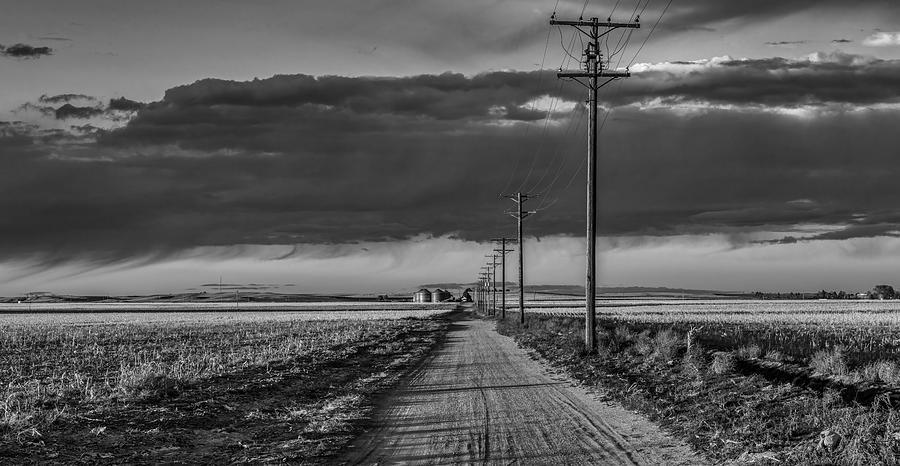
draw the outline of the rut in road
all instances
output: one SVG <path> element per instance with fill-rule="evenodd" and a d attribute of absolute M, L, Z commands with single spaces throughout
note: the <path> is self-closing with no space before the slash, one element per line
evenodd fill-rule
<path fill-rule="evenodd" d="M 694 454 L 688 446 L 667 436 L 648 420 L 617 405 L 599 401 L 565 376 L 552 373 L 540 363 L 532 359 L 509 338 L 496 333 L 490 321 L 463 319 L 453 325 L 443 346 L 400 387 L 379 409 L 372 429 L 354 442 L 342 464 L 526 464 L 697 465 L 706 462 Z"/>

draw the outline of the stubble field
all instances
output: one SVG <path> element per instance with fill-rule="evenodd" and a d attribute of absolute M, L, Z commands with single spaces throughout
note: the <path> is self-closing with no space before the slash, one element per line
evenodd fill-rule
<path fill-rule="evenodd" d="M 440 338 L 453 305 L 328 304 L 320 306 L 305 304 L 293 309 L 217 312 L 122 312 L 130 309 L 114 308 L 117 312 L 62 312 L 57 308 L 31 313 L 0 314 L 0 430 L 0 462 L 73 463 L 198 461 L 314 462 L 325 458 L 358 430 L 369 412 L 374 392 L 394 382 L 404 368 L 421 358 Z"/>
<path fill-rule="evenodd" d="M 600 300 L 598 304 L 597 353 L 584 352 L 584 300 L 546 297 L 525 301 L 526 326 L 518 326 L 518 312 L 507 310 L 507 320 L 497 324 L 499 330 L 608 396 L 648 415 L 719 463 L 752 464 L 898 464 L 900 454 L 900 301 L 874 301 Z"/>
<path fill-rule="evenodd" d="M 638 332 L 671 329 L 684 333 L 690 331 L 696 340 L 710 349 L 728 351 L 756 346 L 753 351 L 777 359 L 797 362 L 808 361 L 822 351 L 838 351 L 848 367 L 862 369 L 875 363 L 900 361 L 900 301 L 846 300 L 794 301 L 726 300 L 599 300 L 597 307 L 597 316 L 601 325 L 609 330 L 621 326 Z M 584 316 L 584 301 L 579 299 L 561 300 L 554 298 L 526 301 L 526 313 L 577 318 Z"/>

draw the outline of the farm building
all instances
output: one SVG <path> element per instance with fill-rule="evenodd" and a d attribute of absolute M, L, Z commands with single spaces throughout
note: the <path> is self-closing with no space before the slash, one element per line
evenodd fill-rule
<path fill-rule="evenodd" d="M 413 303 L 428 303 L 432 302 L 432 293 L 428 290 L 423 288 L 414 293 L 413 298 Z"/>
<path fill-rule="evenodd" d="M 452 294 L 446 291 L 440 289 L 436 289 L 432 294 L 432 302 L 437 303 L 447 301 L 452 299 Z"/>

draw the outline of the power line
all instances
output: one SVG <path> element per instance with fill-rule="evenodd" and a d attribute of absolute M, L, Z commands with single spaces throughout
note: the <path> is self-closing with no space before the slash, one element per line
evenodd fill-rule
<path fill-rule="evenodd" d="M 549 42 L 552 31 L 552 27 L 548 25 L 547 35 L 541 63 L 538 69 L 538 78 L 537 89 L 541 87 L 546 59 L 549 47 Z M 521 157 L 517 157 L 516 165 L 514 170 L 510 172 L 510 175 L 501 192 L 505 192 L 509 187 L 521 162 Z M 527 136 L 529 129 L 531 125 L 526 124 L 523 136 Z M 533 112 L 536 105 L 536 99 L 532 101 L 531 110 Z M 559 3 L 559 0 L 557 0 L 556 5 L 554 8 L 554 15 Z"/>
<path fill-rule="evenodd" d="M 585 11 L 588 5 L 590 0 L 585 0 L 580 16 L 583 17 Z"/>
<path fill-rule="evenodd" d="M 550 101 L 547 112 L 544 118 L 544 122 L 540 136 L 538 146 L 532 156 L 528 172 L 515 191 L 521 191 L 528 182 L 536 166 L 539 153 L 543 147 L 544 137 L 553 113 L 558 103 L 560 93 L 563 88 L 560 84 L 554 94 L 550 96 Z M 561 46 L 566 53 L 560 64 L 560 69 L 567 65 L 570 59 L 580 60 L 580 58 L 574 57 L 563 44 L 562 39 L 562 33 L 560 27 Z M 569 48 L 573 47 L 577 33 L 573 32 L 570 42 Z M 543 61 L 546 57 L 546 46 L 545 48 L 545 54 L 542 60 L 542 69 L 543 67 Z M 500 191 L 503 192 L 507 191 L 508 186 L 503 190 Z M 532 106 L 532 111 L 535 105 L 533 101 Z M 548 31 L 548 43 L 549 41 L 549 29 Z M 555 17 L 555 10 L 554 13 L 551 17 Z"/>
<path fill-rule="evenodd" d="M 538 145 L 535 150 L 532 157 L 532 162 L 526 175 L 516 190 L 516 191 L 520 191 L 530 179 L 530 177 L 533 172 L 537 162 L 538 156 L 546 139 L 545 137 L 551 118 L 552 114 L 555 110 L 558 103 L 558 96 L 561 92 L 562 88 L 561 82 L 552 98 L 545 117 L 540 136 L 538 141 Z"/>
<path fill-rule="evenodd" d="M 559 139 L 564 139 L 568 138 L 574 127 L 577 130 L 584 115 L 584 107 L 579 106 L 577 113 L 578 119 L 572 118 L 569 119 L 569 123 L 564 132 Z M 550 170 L 547 170 L 538 182 L 528 190 L 531 191 L 538 191 L 538 188 L 550 172 Z M 557 159 L 560 152 L 560 144 L 557 144 L 554 150 L 551 158 L 551 162 Z M 563 162 L 557 168 L 557 172 L 553 178 L 557 178 L 562 169 L 566 165 L 567 160 L 563 158 Z M 546 191 L 552 188 L 552 183 L 551 186 L 544 190 L 546 196 Z"/>
<path fill-rule="evenodd" d="M 559 34 L 561 47 L 566 54 L 571 58 L 576 60 L 580 60 L 580 57 L 575 57 L 565 46 L 563 41 L 563 37 L 562 28 L 558 27 Z M 574 43 L 574 39 L 572 42 Z M 574 38 L 574 33 L 573 36 Z"/>
<path fill-rule="evenodd" d="M 543 190 L 545 196 L 538 208 L 539 210 L 546 201 L 563 172 L 563 168 L 568 164 L 568 159 L 564 158 L 562 163 L 558 168 L 548 187 Z M 574 127 L 575 134 L 577 135 L 582 121 L 585 115 L 585 107 L 580 106 L 577 119 L 574 118 L 570 119 L 570 124 L 564 137 L 568 137 L 568 135 L 571 131 Z M 560 146 L 558 145 L 556 150 L 553 155 L 554 160 L 559 154 L 560 150 Z M 534 191 L 535 189 L 530 190 Z"/>
<path fill-rule="evenodd" d="M 672 3 L 672 0 L 669 0 L 665 7 L 658 18 L 656 22 L 652 27 L 646 38 L 644 40 L 632 59 L 629 63 L 629 67 L 633 64 L 636 59 L 638 55 L 642 50 L 665 15 Z"/>
<path fill-rule="evenodd" d="M 521 191 L 529 181 L 532 174 L 537 165 L 538 156 L 544 145 L 546 130 L 549 124 L 553 111 L 557 108 L 559 101 L 559 95 L 563 86 L 559 85 L 556 93 L 552 97 L 548 113 L 546 117 L 537 150 L 533 156 L 531 165 L 528 172 L 516 191 Z M 560 64 L 560 69 L 567 67 L 572 59 L 580 61 L 581 57 L 575 57 L 565 46 L 563 42 L 562 28 L 559 27 L 561 46 L 566 54 L 563 58 Z M 575 37 L 582 39 L 581 34 L 574 30 L 569 44 L 569 48 L 573 47 L 575 42 Z M 533 191 L 542 182 L 546 175 L 540 179 L 529 191 Z M 554 159 L 559 150 L 558 144 L 554 152 Z M 550 17 L 555 19 L 555 13 Z M 566 135 L 570 131 L 567 128 Z"/>
<path fill-rule="evenodd" d="M 573 172 L 568 181 L 562 189 L 559 195 L 546 205 L 543 203 L 550 200 L 549 193 L 544 199 L 541 204 L 540 203 L 536 210 L 545 210 L 557 202 L 558 198 L 564 193 L 568 191 L 574 181 L 581 172 L 585 165 L 586 159 L 582 158 L 581 165 Z M 604 129 L 608 118 L 613 108 L 609 108 L 605 110 L 604 117 L 597 130 L 598 134 Z M 619 82 L 615 81 L 611 84 L 611 88 Z M 580 134 L 580 130 L 576 135 L 576 136 Z M 583 112 L 582 117 L 583 119 Z"/>

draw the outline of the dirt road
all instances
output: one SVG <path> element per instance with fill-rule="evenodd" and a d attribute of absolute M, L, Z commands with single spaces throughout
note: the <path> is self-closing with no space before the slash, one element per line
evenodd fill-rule
<path fill-rule="evenodd" d="M 532 359 L 509 338 L 495 333 L 492 322 L 464 319 L 454 324 L 443 347 L 385 402 L 378 415 L 375 428 L 356 441 L 342 462 L 349 464 L 535 464 L 693 465 L 704 464 L 686 445 L 665 435 L 649 421 L 616 405 L 600 401 L 562 375 L 553 373 Z"/>

